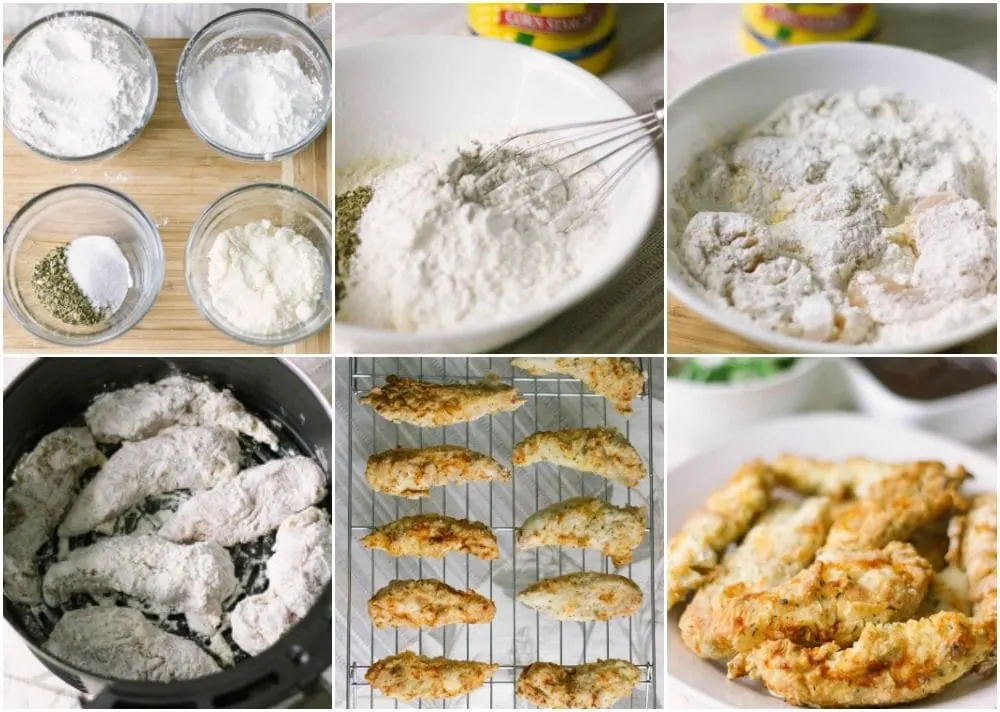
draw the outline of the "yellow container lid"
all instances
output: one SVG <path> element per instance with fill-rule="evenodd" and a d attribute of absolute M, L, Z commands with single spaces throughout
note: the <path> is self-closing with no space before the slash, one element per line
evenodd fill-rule
<path fill-rule="evenodd" d="M 758 53 L 784 47 L 834 41 L 871 41 L 877 38 L 878 28 L 875 4 L 743 4 L 742 9 L 742 38 L 745 49 L 751 53 Z"/>

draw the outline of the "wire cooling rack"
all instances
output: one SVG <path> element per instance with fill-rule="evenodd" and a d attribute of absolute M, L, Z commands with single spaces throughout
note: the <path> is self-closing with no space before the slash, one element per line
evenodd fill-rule
<path fill-rule="evenodd" d="M 654 479 L 662 475 L 653 471 L 653 410 L 648 401 L 630 420 L 618 414 L 601 396 L 587 392 L 576 379 L 558 376 L 531 377 L 512 367 L 508 358 L 352 358 L 348 432 L 347 532 L 347 597 L 345 654 L 347 703 L 350 707 L 383 708 L 399 707 L 498 708 L 531 707 L 530 703 L 515 696 L 514 687 L 519 672 L 535 660 L 571 665 L 609 658 L 626 659 L 639 667 L 642 676 L 631 694 L 616 705 L 621 708 L 656 708 L 657 626 L 655 609 L 656 553 L 663 543 L 655 541 L 657 511 L 653 505 Z M 516 530 L 526 517 L 549 504 L 575 496 L 592 496 L 617 504 L 646 505 L 650 511 L 647 533 L 631 564 L 617 572 L 637 582 L 644 593 L 643 607 L 633 617 L 598 623 L 559 622 L 515 602 L 514 594 L 538 580 L 573 571 L 615 571 L 598 551 L 551 547 L 516 551 Z M 615 427 L 630 439 L 646 460 L 651 475 L 633 490 L 598 477 L 544 463 L 515 470 L 512 482 L 465 484 L 432 488 L 431 497 L 413 501 L 372 492 L 363 476 L 368 456 L 397 446 L 421 447 L 445 443 L 466 446 L 510 465 L 513 445 L 537 430 L 599 426 Z M 527 402 L 518 410 L 459 425 L 429 429 L 388 422 L 356 400 L 391 373 L 434 382 L 474 382 L 492 372 L 521 391 Z M 497 603 L 497 615 L 490 625 L 457 625 L 431 629 L 374 629 L 367 614 L 367 600 L 391 579 L 437 578 L 457 588 L 472 588 Z M 358 541 L 373 528 L 407 515 L 434 512 L 486 522 L 497 537 L 501 557 L 490 562 L 452 553 L 441 560 L 390 557 L 384 552 L 364 549 Z M 374 691 L 363 677 L 377 659 L 403 651 L 499 664 L 498 672 L 481 688 L 462 697 L 440 702 L 401 702 Z M 640 359 L 648 380 L 641 397 L 646 400 L 653 391 L 651 360 Z"/>

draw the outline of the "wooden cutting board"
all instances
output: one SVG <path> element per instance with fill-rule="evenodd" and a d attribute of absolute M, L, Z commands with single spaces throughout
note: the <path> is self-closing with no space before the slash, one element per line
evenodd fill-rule
<path fill-rule="evenodd" d="M 668 322 L 667 327 L 668 353 L 672 355 L 681 354 L 746 354 L 773 353 L 773 351 L 745 339 L 704 319 L 671 295 L 668 299 Z M 960 354 L 995 354 L 997 350 L 997 332 L 994 331 L 980 338 L 963 344 L 948 352 Z"/>
<path fill-rule="evenodd" d="M 303 190 L 330 205 L 331 128 L 305 149 L 282 161 L 250 164 L 230 160 L 203 143 L 188 127 L 178 105 L 173 77 L 185 39 L 146 39 L 158 67 L 159 83 L 158 99 L 151 120 L 139 138 L 118 156 L 102 162 L 75 165 L 53 162 L 28 151 L 5 130 L 3 140 L 3 212 L 5 225 L 25 202 L 46 189 L 71 183 L 84 182 L 101 184 L 130 196 L 158 224 L 166 259 L 164 281 L 159 296 L 145 318 L 125 335 L 108 343 L 75 351 L 154 354 L 201 353 L 246 353 L 327 354 L 331 352 L 331 327 L 295 344 L 264 350 L 230 338 L 213 327 L 200 313 L 189 297 L 184 277 L 184 247 L 190 227 L 205 208 L 224 193 L 239 186 L 260 181 L 283 182 Z M 26 331 L 4 309 L 3 322 L 4 349 L 7 353 L 74 351 L 36 338 Z"/>

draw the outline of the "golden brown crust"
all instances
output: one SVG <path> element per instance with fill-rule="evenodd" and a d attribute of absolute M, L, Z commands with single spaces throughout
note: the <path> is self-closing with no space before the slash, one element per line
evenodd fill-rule
<path fill-rule="evenodd" d="M 511 472 L 488 456 L 457 445 L 438 445 L 422 448 L 397 448 L 372 455 L 368 460 L 365 476 L 372 489 L 387 494 L 409 498 L 429 497 L 430 487 L 458 483 L 498 481 L 510 481 Z"/>
<path fill-rule="evenodd" d="M 496 607 L 493 602 L 472 590 L 462 591 L 435 579 L 416 580 L 394 580 L 376 592 L 368 602 L 368 612 L 375 628 L 388 627 L 429 628 L 453 624 L 478 624 L 491 622 L 496 614 Z"/>
<path fill-rule="evenodd" d="M 557 503 L 539 511 L 527 518 L 518 531 L 517 548 L 533 548 L 543 546 L 560 546 L 578 548 L 597 549 L 610 558 L 614 567 L 620 567 L 632 562 L 632 550 L 638 546 L 644 538 L 647 519 L 647 508 L 636 506 L 615 506 L 594 498 L 578 497 Z"/>
<path fill-rule="evenodd" d="M 643 596 L 639 586 L 624 576 L 594 572 L 577 572 L 542 580 L 522 590 L 517 596 L 518 602 L 543 612 L 558 620 L 583 621 L 603 621 L 616 617 L 627 617 L 633 615 L 641 605 Z"/>
<path fill-rule="evenodd" d="M 378 660 L 369 669 L 365 676 L 366 681 L 375 689 L 390 697 L 405 701 L 416 699 L 437 699 L 458 697 L 482 686 L 497 670 L 497 665 L 474 661 L 454 660 L 443 657 L 432 658 L 407 651 Z"/>
<path fill-rule="evenodd" d="M 997 621 L 997 501 L 995 492 L 975 496 L 962 528 L 960 557 L 962 569 L 967 573 L 972 614 L 979 619 Z M 996 650 L 993 654 L 977 668 L 977 672 L 984 677 L 994 677 L 996 669 Z"/>
<path fill-rule="evenodd" d="M 629 695 L 641 677 L 640 669 L 625 660 L 610 659 L 576 666 L 563 666 L 546 662 L 536 662 L 526 667 L 521 673 L 516 684 L 516 694 L 541 708 L 609 708 L 619 700 Z"/>
<path fill-rule="evenodd" d="M 496 375 L 488 374 L 481 382 L 470 384 L 437 384 L 391 375 L 387 377 L 385 386 L 377 386 L 359 399 L 361 403 L 369 405 L 380 415 L 387 420 L 407 423 L 422 427 L 435 427 L 467 422 L 490 414 L 514 411 L 526 402 L 514 387 L 502 383 Z"/>
<path fill-rule="evenodd" d="M 599 475 L 629 487 L 635 487 L 647 474 L 646 468 L 638 452 L 624 436 L 612 428 L 594 427 L 535 432 L 514 446 L 512 460 L 515 467 L 522 467 L 543 461 Z"/>
<path fill-rule="evenodd" d="M 461 519 L 435 514 L 420 514 L 402 518 L 386 524 L 361 538 L 360 543 L 367 548 L 379 549 L 393 556 L 409 556 L 429 558 L 442 558 L 448 553 L 465 553 L 485 560 L 498 559 L 499 551 L 496 537 L 486 524 L 466 519 Z"/>
<path fill-rule="evenodd" d="M 591 390 L 606 398 L 618 412 L 626 416 L 632 412 L 631 402 L 643 391 L 646 377 L 638 365 L 629 358 L 512 358 L 512 365 L 534 375 L 542 375 L 550 373 L 560 373 L 569 375 L 578 379 Z"/>
<path fill-rule="evenodd" d="M 775 484 L 792 489 L 802 494 L 811 495 L 819 494 L 839 498 L 872 496 L 872 488 L 882 481 L 899 477 L 921 479 L 950 472 L 944 463 L 937 461 L 919 461 L 898 463 L 859 458 L 850 458 L 839 461 L 832 461 L 803 457 L 791 454 L 781 454 L 768 463 L 775 476 Z"/>

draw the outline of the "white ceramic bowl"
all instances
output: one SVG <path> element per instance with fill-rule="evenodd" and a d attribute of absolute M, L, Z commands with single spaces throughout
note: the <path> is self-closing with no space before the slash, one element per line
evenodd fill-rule
<path fill-rule="evenodd" d="M 916 99 L 955 111 L 996 144 L 997 84 L 986 77 L 945 59 L 909 49 L 873 44 L 851 43 L 833 43 L 781 50 L 755 57 L 726 68 L 702 80 L 676 97 L 667 107 L 667 186 L 682 178 L 695 156 L 736 132 L 748 129 L 764 118 L 783 101 L 795 95 L 818 90 L 855 90 L 871 86 L 895 88 Z M 927 338 L 904 347 L 825 343 L 786 336 L 757 326 L 738 315 L 717 309 L 681 279 L 675 260 L 668 259 L 667 279 L 669 291 L 700 315 L 740 335 L 781 353 L 863 353 L 937 352 L 982 335 L 997 327 L 996 317 L 978 320 L 942 337 Z M 668 245 L 672 244 L 668 220 Z"/>
<path fill-rule="evenodd" d="M 391 39 L 335 51 L 335 87 L 336 169 L 343 170 L 353 164 L 380 158 L 405 158 L 426 146 L 437 147 L 452 137 L 498 134 L 516 128 L 529 128 L 630 115 L 634 113 L 627 103 L 599 79 L 567 61 L 524 46 L 481 38 L 429 36 Z M 589 274 L 582 275 L 558 300 L 536 306 L 515 319 L 443 332 L 401 333 L 362 327 L 341 322 L 336 323 L 337 353 L 470 353 L 488 351 L 526 335 L 600 287 L 619 271 L 645 238 L 661 200 L 662 169 L 655 152 L 649 152 L 610 196 L 607 259 L 601 260 Z"/>

